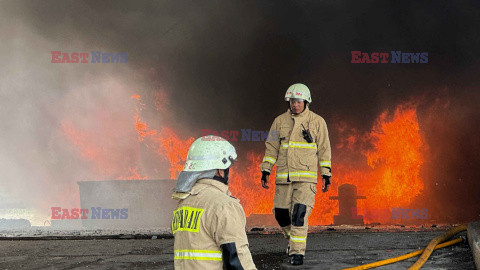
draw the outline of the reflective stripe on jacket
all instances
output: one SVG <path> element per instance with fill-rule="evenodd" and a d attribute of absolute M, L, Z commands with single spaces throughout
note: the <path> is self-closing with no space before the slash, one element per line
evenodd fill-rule
<path fill-rule="evenodd" d="M 216 180 L 210 179 L 202 179 L 197 181 L 187 197 L 180 200 L 176 209 L 173 214 L 172 223 L 172 231 L 174 235 L 174 263 L 175 269 L 223 269 L 222 252 L 221 245 L 234 242 L 237 250 L 238 258 L 243 269 L 247 270 L 256 269 L 251 256 L 248 246 L 248 242 L 245 230 L 246 221 L 244 211 L 238 200 L 230 196 L 228 186 Z"/>
<path fill-rule="evenodd" d="M 289 181 L 297 181 L 317 183 L 318 171 L 319 166 L 321 175 L 331 175 L 330 171 L 331 165 L 331 151 L 326 122 L 322 117 L 310 111 L 308 107 L 303 112 L 297 115 L 291 114 L 290 110 L 276 118 L 271 127 L 269 134 L 278 134 L 278 136 L 271 136 L 265 141 L 266 147 L 265 155 L 260 166 L 261 170 L 270 172 L 273 166 L 276 165 L 276 183 L 286 183 L 288 178 Z M 305 139 L 302 132 L 302 123 L 305 128 L 309 130 L 314 142 L 308 143 Z"/>

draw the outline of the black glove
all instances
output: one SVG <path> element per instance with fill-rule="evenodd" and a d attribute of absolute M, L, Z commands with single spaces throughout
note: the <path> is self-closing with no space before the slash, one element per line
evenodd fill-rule
<path fill-rule="evenodd" d="M 322 192 L 326 192 L 328 191 L 328 187 L 331 183 L 330 178 L 331 180 L 331 176 L 323 175 L 322 176 L 323 181 Z"/>
<path fill-rule="evenodd" d="M 268 186 L 268 177 L 270 174 L 270 172 L 264 171 L 262 171 L 262 177 L 261 179 L 262 187 L 266 189 L 270 188 Z"/>

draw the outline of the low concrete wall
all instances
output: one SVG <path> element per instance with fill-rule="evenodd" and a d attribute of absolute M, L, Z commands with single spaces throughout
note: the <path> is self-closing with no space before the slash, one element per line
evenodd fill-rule
<path fill-rule="evenodd" d="M 31 226 L 30 221 L 29 221 L 25 219 L 2 219 L 4 218 L 0 219 L 0 229 L 19 229 L 30 228 Z"/>
<path fill-rule="evenodd" d="M 123 229 L 148 228 L 170 228 L 172 213 L 176 207 L 177 201 L 171 198 L 172 190 L 177 182 L 173 180 L 113 180 L 111 181 L 92 181 L 78 182 L 80 193 L 80 203 L 82 209 L 88 209 L 87 219 L 82 219 L 83 228 L 92 229 L 118 228 Z"/>
<path fill-rule="evenodd" d="M 469 244 L 473 254 L 475 263 L 476 264 L 476 268 L 480 270 L 480 221 L 476 221 L 478 222 L 473 222 L 468 224 L 467 229 L 467 233 Z"/>

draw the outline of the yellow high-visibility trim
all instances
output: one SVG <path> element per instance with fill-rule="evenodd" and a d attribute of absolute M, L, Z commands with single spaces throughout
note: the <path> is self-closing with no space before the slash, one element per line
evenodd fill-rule
<path fill-rule="evenodd" d="M 331 161 L 319 161 L 319 165 L 322 167 L 331 167 Z"/>
<path fill-rule="evenodd" d="M 296 142 L 291 141 L 289 143 L 289 147 L 298 148 L 302 148 L 315 149 L 317 148 L 317 144 L 315 143 Z"/>
<path fill-rule="evenodd" d="M 203 213 L 204 209 L 184 206 L 173 211 L 172 225 L 172 231 L 174 235 L 178 231 L 185 231 L 198 233 L 199 231 L 201 217 Z"/>
<path fill-rule="evenodd" d="M 317 178 L 317 173 L 312 171 L 299 171 L 295 172 L 290 172 L 290 176 L 307 177 Z"/>
<path fill-rule="evenodd" d="M 288 176 L 289 175 L 293 177 L 304 177 L 317 178 L 317 173 L 312 171 L 297 171 L 297 172 L 283 173 L 277 173 L 276 176 L 277 179 L 286 179 Z"/>
<path fill-rule="evenodd" d="M 218 258 L 202 257 L 196 257 L 180 256 L 174 256 L 174 259 L 180 260 L 178 259 L 191 260 L 207 260 L 218 261 L 222 261 L 222 258 Z"/>
<path fill-rule="evenodd" d="M 266 162 L 264 161 L 271 163 L 271 164 L 275 164 L 276 160 L 275 158 L 268 156 L 266 156 L 264 157 L 262 162 Z"/>
<path fill-rule="evenodd" d="M 290 148 L 288 147 L 295 148 L 300 148 L 313 149 L 317 149 L 317 144 L 315 143 L 297 142 L 291 141 L 288 144 L 286 143 L 281 144 L 281 148 Z"/>
<path fill-rule="evenodd" d="M 216 250 L 195 250 L 185 249 L 182 249 L 178 250 L 174 250 L 174 252 L 188 252 L 205 253 L 220 253 L 221 255 L 222 251 Z"/>
<path fill-rule="evenodd" d="M 174 259 L 196 260 L 210 260 L 221 261 L 222 259 L 222 253 L 221 251 L 211 250 L 192 250 L 184 249 L 182 250 L 174 250 Z"/>
<path fill-rule="evenodd" d="M 290 235 L 290 240 L 294 242 L 306 242 L 306 238 L 308 237 L 297 236 L 294 236 Z"/>

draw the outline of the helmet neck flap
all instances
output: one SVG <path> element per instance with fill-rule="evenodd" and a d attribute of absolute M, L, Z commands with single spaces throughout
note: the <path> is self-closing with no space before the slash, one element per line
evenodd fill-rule
<path fill-rule="evenodd" d="M 229 175 L 229 169 L 231 168 L 228 168 L 224 170 L 224 175 L 223 177 L 215 175 L 213 178 L 214 179 L 221 182 L 226 185 L 228 185 Z"/>

